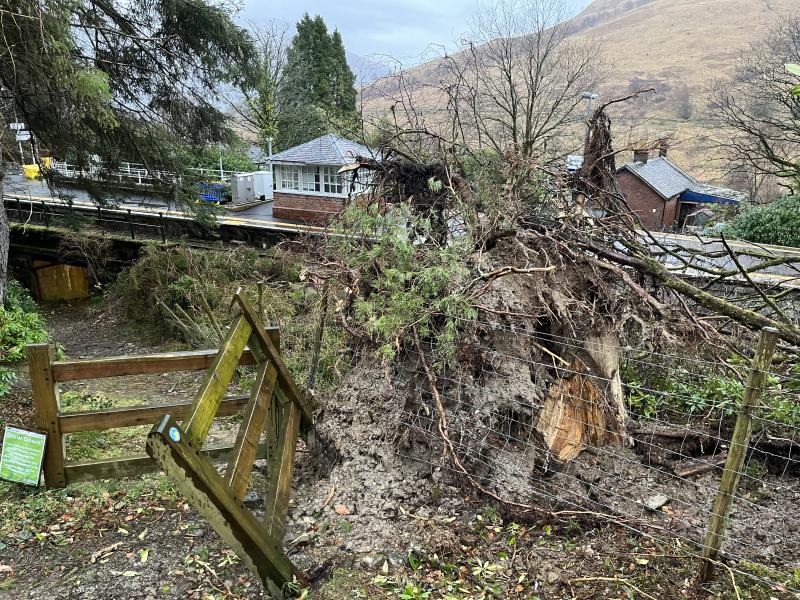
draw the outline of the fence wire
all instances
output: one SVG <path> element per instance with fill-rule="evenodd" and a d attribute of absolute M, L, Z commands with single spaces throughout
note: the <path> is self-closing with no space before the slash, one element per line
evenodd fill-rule
<path fill-rule="evenodd" d="M 480 365 L 437 373 L 435 382 L 446 413 L 447 432 L 452 450 L 471 477 L 503 501 L 554 511 L 570 510 L 598 515 L 637 534 L 701 553 L 710 521 L 750 365 L 723 366 L 712 361 L 610 345 L 594 345 L 575 338 L 519 330 L 490 323 L 478 323 L 482 335 L 502 339 L 501 349 L 485 350 Z M 800 523 L 793 523 L 792 514 L 800 502 L 800 373 L 796 365 L 768 371 L 758 410 L 753 416 L 753 430 L 721 551 L 731 571 L 772 586 L 775 582 L 745 566 L 753 563 L 786 575 L 793 586 L 782 583 L 790 592 L 800 592 L 795 573 L 800 572 Z M 442 448 L 441 417 L 424 384 L 436 352 L 433 341 L 422 345 L 423 356 L 411 353 L 393 374 L 398 385 L 414 380 L 419 393 L 416 401 L 408 401 L 402 413 L 403 425 L 413 439 L 432 447 L 428 457 L 398 448 L 400 456 L 464 474 Z M 573 460 L 559 461 L 552 454 L 543 433 L 554 424 L 541 418 L 547 402 L 553 402 L 553 389 L 564 404 L 584 408 L 560 413 L 554 435 L 568 435 L 576 429 L 598 433 L 581 437 L 582 452 Z M 595 373 L 562 358 L 589 350 L 616 352 L 625 375 Z M 628 409 L 623 429 L 587 417 L 593 409 L 606 410 L 615 385 L 619 386 Z M 581 378 L 580 393 L 563 384 L 576 376 Z M 600 398 L 584 392 L 588 381 L 600 392 Z M 642 381 L 631 381 L 631 374 L 643 374 Z M 545 346 L 535 357 L 529 349 Z"/>

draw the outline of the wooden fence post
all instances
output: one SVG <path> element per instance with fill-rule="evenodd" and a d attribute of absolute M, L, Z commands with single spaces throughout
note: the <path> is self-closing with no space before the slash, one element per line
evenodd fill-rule
<path fill-rule="evenodd" d="M 750 441 L 752 429 L 752 415 L 762 394 L 767 371 L 771 363 L 778 337 L 778 331 L 774 328 L 766 327 L 762 329 L 750 370 L 747 385 L 739 411 L 718 493 L 713 506 L 708 530 L 704 541 L 701 577 L 703 581 L 708 581 L 713 575 L 714 563 L 718 558 L 728 519 L 740 478 Z"/>
<path fill-rule="evenodd" d="M 53 348 L 48 344 L 32 344 L 27 347 L 27 354 L 37 427 L 47 433 L 47 437 L 43 467 L 46 487 L 66 487 L 65 466 L 65 451 L 64 440 L 60 430 L 59 417 L 59 397 L 57 385 L 53 375 L 52 365 L 53 359 Z"/>

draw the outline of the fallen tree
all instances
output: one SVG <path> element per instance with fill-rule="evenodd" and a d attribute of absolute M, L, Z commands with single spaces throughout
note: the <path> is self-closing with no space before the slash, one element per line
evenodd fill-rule
<path fill-rule="evenodd" d="M 347 169 L 371 171 L 372 193 L 349 206 L 337 225 L 339 233 L 315 245 L 319 275 L 331 283 L 332 295 L 337 298 L 335 316 L 367 363 L 373 363 L 376 350 L 394 391 L 390 402 L 398 403 L 397 444 L 416 458 L 436 463 L 442 458 L 481 492 L 520 510 L 543 510 L 528 501 L 533 489 L 521 472 L 538 481 L 541 476 L 561 470 L 588 449 L 636 445 L 621 375 L 623 347 L 711 357 L 721 372 L 740 373 L 729 357 L 748 354 L 741 344 L 764 325 L 777 328 L 789 353 L 800 347 L 800 328 L 790 305 L 791 288 L 757 282 L 759 274 L 774 266 L 800 267 L 795 256 L 773 256 L 767 248 L 746 251 L 747 266 L 723 239 L 721 250 L 666 244 L 642 228 L 617 189 L 609 103 L 599 107 L 590 119 L 584 164 L 575 177 L 538 165 L 510 150 L 501 160 L 472 152 L 464 139 L 448 139 L 420 128 L 396 131 L 381 150 L 382 161 L 363 159 Z M 747 290 L 744 294 L 727 294 L 728 285 Z M 386 397 L 373 402 L 386 407 Z"/>

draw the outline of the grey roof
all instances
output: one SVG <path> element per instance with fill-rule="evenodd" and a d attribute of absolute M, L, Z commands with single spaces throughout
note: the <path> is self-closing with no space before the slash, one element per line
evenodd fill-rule
<path fill-rule="evenodd" d="M 354 141 L 332 134 L 328 134 L 275 154 L 270 158 L 274 162 L 287 162 L 320 165 L 344 165 L 354 162 L 357 156 L 371 157 L 374 153 L 367 147 Z"/>
<path fill-rule="evenodd" d="M 697 181 L 678 167 L 667 157 L 650 158 L 647 163 L 637 162 L 630 162 L 619 169 L 628 169 L 666 200 L 699 184 Z"/>

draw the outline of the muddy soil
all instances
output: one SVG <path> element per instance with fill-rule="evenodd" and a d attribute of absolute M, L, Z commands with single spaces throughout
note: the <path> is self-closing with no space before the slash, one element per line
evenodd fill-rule
<path fill-rule="evenodd" d="M 488 502 L 449 467 L 432 426 L 419 406 L 420 382 L 367 359 L 351 370 L 336 393 L 319 398 L 318 438 L 312 447 L 299 446 L 285 544 L 288 556 L 314 583 L 309 597 L 329 599 L 397 597 L 369 585 L 376 578 L 414 571 L 407 558 L 470 552 L 483 557 L 482 539 L 475 536 L 475 525 Z M 261 598 L 261 587 L 203 520 L 159 475 L 128 481 L 78 485 L 63 491 L 45 492 L 11 489 L 16 514 L 5 519 L 14 524 L 0 539 L 0 598 L 140 599 L 161 598 Z M 586 452 L 565 470 L 543 470 L 510 447 L 489 457 L 500 475 L 491 485 L 507 482 L 507 489 L 492 488 L 543 508 L 593 510 L 617 516 L 631 515 L 651 521 L 654 531 L 681 532 L 681 538 L 698 539 L 705 525 L 703 515 L 686 507 L 710 505 L 719 475 L 709 472 L 688 485 L 644 464 L 633 449 L 620 447 L 607 452 Z M 508 598 L 595 598 L 626 597 L 602 584 L 586 583 L 587 593 L 576 593 L 574 577 L 588 573 L 616 581 L 618 565 L 609 563 L 605 572 L 592 547 L 628 565 L 627 553 L 642 550 L 626 548 L 638 528 L 620 518 L 607 533 L 593 525 L 567 542 L 551 543 L 549 521 L 535 525 L 543 538 L 514 559 L 528 579 Z M 785 512 L 800 502 L 797 480 L 778 480 L 765 476 L 745 492 L 747 502 L 738 502 L 728 552 L 783 569 L 794 567 L 800 552 L 800 532 Z M 50 308 L 45 314 L 53 341 L 62 344 L 68 358 L 175 350 L 170 344 L 147 344 L 84 306 Z M 151 402 L 190 399 L 198 380 L 197 374 L 116 378 L 75 384 L 74 390 Z M 31 413 L 29 385 L 21 368 L 21 380 L 3 410 L 16 407 L 15 419 Z M 263 489 L 263 464 L 258 463 L 247 502 L 257 516 L 263 508 L 258 490 Z M 215 441 L 232 441 L 237 423 L 215 426 Z M 652 511 L 643 505 L 657 493 L 666 496 L 664 505 Z M 674 570 L 665 580 L 681 581 L 689 575 Z M 471 561 L 458 577 L 470 577 Z M 438 567 L 429 577 L 444 578 Z M 528 514 L 531 523 L 541 517 Z"/>

